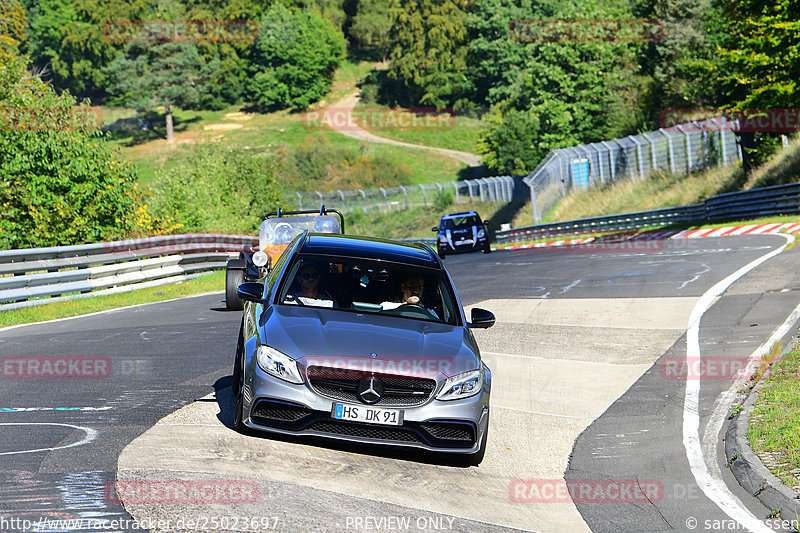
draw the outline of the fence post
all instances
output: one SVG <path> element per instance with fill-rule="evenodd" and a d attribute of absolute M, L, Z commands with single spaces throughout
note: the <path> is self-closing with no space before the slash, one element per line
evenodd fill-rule
<path fill-rule="evenodd" d="M 316 194 L 318 195 L 320 203 L 320 207 L 322 207 L 323 206 L 325 202 L 324 201 L 323 196 L 319 191 L 315 191 Z"/>
<path fill-rule="evenodd" d="M 383 193 L 384 199 L 384 203 L 386 204 L 386 208 L 387 212 L 390 211 L 390 206 L 388 201 L 387 194 L 385 188 L 381 187 L 378 189 Z"/>
<path fill-rule="evenodd" d="M 536 224 L 539 222 L 539 216 L 537 207 L 536 202 L 535 183 L 534 179 L 530 181 L 525 181 L 525 183 L 529 188 L 529 190 L 532 207 L 533 223 Z"/>
<path fill-rule="evenodd" d="M 303 210 L 303 204 L 302 197 L 301 193 L 297 192 L 294 193 L 298 196 L 299 206 L 299 210 Z"/>
<path fill-rule="evenodd" d="M 627 137 L 632 140 L 635 144 L 637 149 L 637 157 L 639 170 L 640 180 L 645 180 L 644 176 L 643 163 L 642 158 L 641 145 L 638 140 L 637 141 L 633 135 Z"/>
<path fill-rule="evenodd" d="M 472 184 L 473 180 L 467 180 L 466 183 L 468 186 L 470 198 L 470 202 L 474 197 L 472 188 L 473 182 Z"/>
<path fill-rule="evenodd" d="M 438 182 L 435 183 L 439 190 L 440 196 L 440 198 L 444 199 L 443 198 L 443 189 L 442 185 Z"/>
<path fill-rule="evenodd" d="M 408 209 L 408 198 L 406 189 L 402 185 L 398 187 L 403 191 L 405 203 L 405 209 Z"/>
<path fill-rule="evenodd" d="M 427 207 L 427 203 L 425 189 L 423 184 L 419 184 L 420 187 L 422 191 L 423 201 L 423 206 L 426 207 Z"/>
<path fill-rule="evenodd" d="M 614 182 L 616 181 L 615 172 L 615 167 L 613 153 L 613 148 L 605 141 L 601 141 L 601 144 L 607 148 L 609 160 L 609 165 L 611 177 L 611 181 Z"/>
<path fill-rule="evenodd" d="M 668 142 L 668 148 L 670 167 L 671 172 L 675 174 L 676 170 L 674 156 L 674 150 L 672 138 L 666 130 L 660 129 L 659 131 L 667 138 Z"/>
<path fill-rule="evenodd" d="M 337 192 L 338 192 L 341 199 L 342 204 L 342 208 L 344 212 L 347 212 L 347 207 L 345 201 L 344 195 L 342 191 L 343 190 L 338 189 Z"/>
<path fill-rule="evenodd" d="M 657 169 L 658 165 L 654 139 L 652 139 L 648 133 L 642 133 L 645 139 L 647 139 L 650 144 L 651 150 L 651 161 L 652 165 L 651 168 L 651 172 Z"/>
<path fill-rule="evenodd" d="M 687 152 L 687 173 L 691 173 L 693 165 L 693 161 L 691 147 L 691 143 L 690 132 L 684 131 L 683 128 L 683 124 L 677 126 L 677 129 L 682 133 L 684 133 Z"/>
<path fill-rule="evenodd" d="M 587 145 L 594 150 L 598 168 L 598 172 L 601 184 L 605 183 L 603 172 L 601 157 L 599 148 L 595 144 L 591 144 Z"/>
<path fill-rule="evenodd" d="M 458 204 L 459 202 L 459 191 L 458 182 L 452 182 L 455 192 L 455 203 Z"/>
<path fill-rule="evenodd" d="M 359 189 L 357 190 L 361 193 L 363 201 L 363 211 L 366 215 L 367 212 L 367 208 L 366 197 L 365 191 L 363 189 Z"/>

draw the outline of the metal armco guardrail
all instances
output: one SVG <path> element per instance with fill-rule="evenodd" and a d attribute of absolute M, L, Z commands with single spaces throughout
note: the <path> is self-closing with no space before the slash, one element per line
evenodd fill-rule
<path fill-rule="evenodd" d="M 30 298 L 51 297 L 71 293 L 88 293 L 93 290 L 124 286 L 136 288 L 143 283 L 152 283 L 156 280 L 177 281 L 202 271 L 224 268 L 226 262 L 245 246 L 257 245 L 257 237 L 213 234 L 187 234 L 72 246 L 9 250 L 0 252 L 0 305 L 0 310 L 46 303 L 51 299 L 34 300 Z"/>
<path fill-rule="evenodd" d="M 496 232 L 496 240 L 499 245 L 559 235 L 571 235 L 598 232 L 607 232 L 684 223 L 715 222 L 729 220 L 745 220 L 751 218 L 780 215 L 800 214 L 800 182 L 739 192 L 722 194 L 708 198 L 703 203 L 685 206 L 613 215 L 522 227 Z"/>

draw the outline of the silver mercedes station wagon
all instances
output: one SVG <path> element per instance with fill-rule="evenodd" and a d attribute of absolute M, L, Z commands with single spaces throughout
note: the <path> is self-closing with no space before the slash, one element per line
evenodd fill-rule
<path fill-rule="evenodd" d="M 236 396 L 235 427 L 240 431 L 255 430 L 451 452 L 466 464 L 478 465 L 484 457 L 488 430 L 491 372 L 482 360 L 470 328 L 489 328 L 496 320 L 491 312 L 475 308 L 467 320 L 451 278 L 437 254 L 429 246 L 369 238 L 304 232 L 293 240 L 264 279 L 239 285 L 238 292 L 245 304 L 234 367 L 233 389 Z"/>

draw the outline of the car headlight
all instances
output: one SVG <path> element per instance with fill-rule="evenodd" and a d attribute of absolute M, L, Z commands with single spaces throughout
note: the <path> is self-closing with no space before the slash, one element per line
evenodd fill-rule
<path fill-rule="evenodd" d="M 269 258 L 267 254 L 263 251 L 259 250 L 252 255 L 253 262 L 256 266 L 261 267 L 267 265 Z"/>
<path fill-rule="evenodd" d="M 294 384 L 302 384 L 303 380 L 301 376 L 297 362 L 287 355 L 271 347 L 261 345 L 257 351 L 257 361 L 258 365 L 261 369 L 269 374 L 278 378 Z"/>
<path fill-rule="evenodd" d="M 485 229 L 479 229 L 477 232 L 477 238 L 483 238 L 485 235 Z"/>
<path fill-rule="evenodd" d="M 443 243 L 448 241 L 446 235 L 442 234 L 440 235 L 439 236 L 439 241 Z"/>
<path fill-rule="evenodd" d="M 452 400 L 461 399 L 476 395 L 481 391 L 483 378 L 481 370 L 479 369 L 464 373 L 448 378 L 442 389 L 436 397 L 439 400 Z"/>

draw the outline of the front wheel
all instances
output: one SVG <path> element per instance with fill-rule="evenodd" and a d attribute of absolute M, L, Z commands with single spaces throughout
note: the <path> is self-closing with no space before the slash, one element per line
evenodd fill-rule
<path fill-rule="evenodd" d="M 488 242 L 484 247 L 483 249 L 483 253 L 488 254 L 492 251 L 490 246 Z"/>
<path fill-rule="evenodd" d="M 226 300 L 226 308 L 229 310 L 243 310 L 243 302 L 237 293 L 237 289 L 240 284 L 244 282 L 244 271 L 236 269 L 226 269 L 226 286 L 225 290 Z"/>

